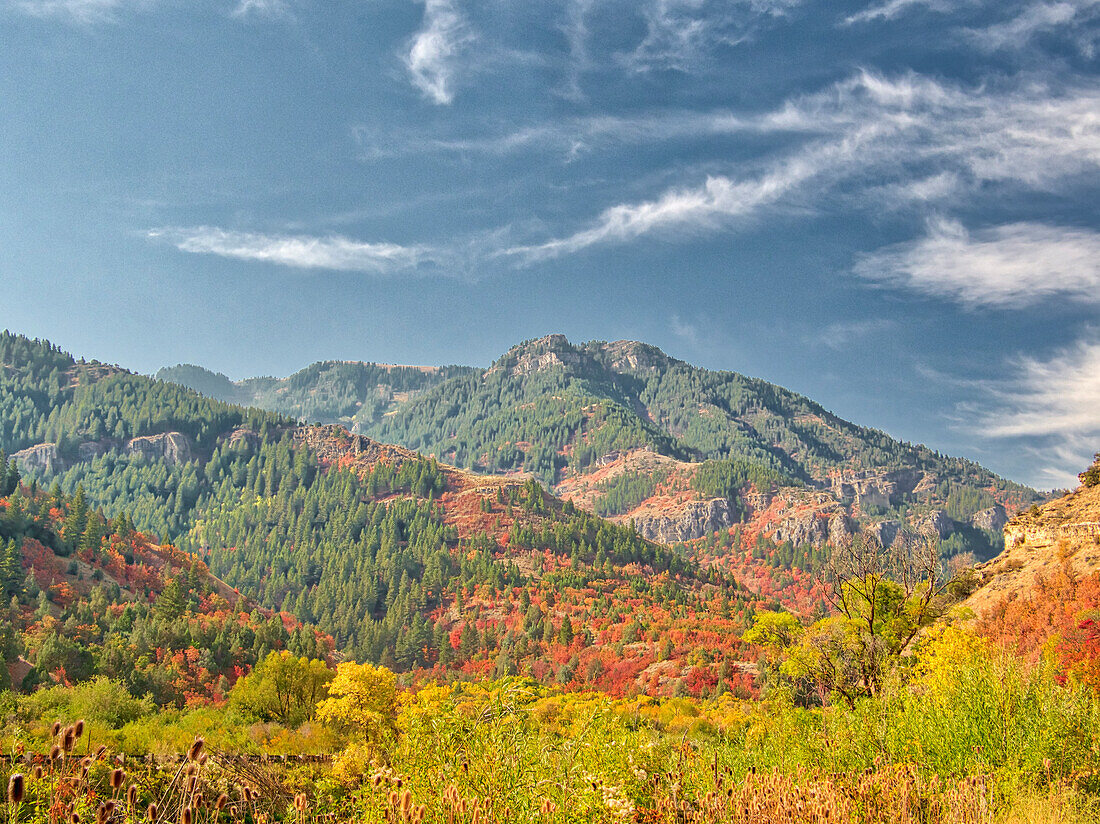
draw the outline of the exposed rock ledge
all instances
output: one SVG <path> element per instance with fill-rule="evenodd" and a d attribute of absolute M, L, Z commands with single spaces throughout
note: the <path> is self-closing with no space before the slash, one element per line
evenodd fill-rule
<path fill-rule="evenodd" d="M 712 534 L 716 531 L 727 528 L 734 523 L 736 515 L 730 501 L 722 498 L 716 498 L 702 501 L 692 501 L 686 504 L 680 513 L 638 517 L 634 519 L 636 529 L 645 539 L 666 543 L 689 541 Z"/>
<path fill-rule="evenodd" d="M 190 443 L 185 436 L 177 432 L 169 432 L 158 435 L 137 437 L 127 442 L 124 451 L 129 454 L 137 454 L 148 459 L 155 459 L 160 458 L 171 465 L 192 461 L 192 452 Z"/>
<path fill-rule="evenodd" d="M 1039 508 L 1018 514 L 1004 527 L 1005 549 L 999 556 L 976 567 L 983 585 L 965 602 L 979 616 L 1002 599 L 1012 599 L 1030 591 L 1038 579 L 1051 576 L 1065 563 L 1075 574 L 1086 575 L 1100 571 L 1100 487 L 1083 488 Z"/>
<path fill-rule="evenodd" d="M 67 459 L 59 453 L 57 443 L 42 443 L 17 452 L 12 455 L 22 472 L 30 474 L 47 475 L 62 471 L 79 461 L 89 461 L 119 446 L 119 441 L 84 442 L 77 447 L 76 461 Z M 161 459 L 171 465 L 188 462 L 194 457 L 190 442 L 181 432 L 169 432 L 156 435 L 136 437 L 122 443 L 121 451 L 126 454 L 139 455 L 147 459 Z"/>

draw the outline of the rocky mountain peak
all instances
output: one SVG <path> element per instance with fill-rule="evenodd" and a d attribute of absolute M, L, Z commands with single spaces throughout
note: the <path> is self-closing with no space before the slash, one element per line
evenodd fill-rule
<path fill-rule="evenodd" d="M 607 366 L 615 372 L 636 372 L 640 371 L 653 372 L 666 367 L 676 361 L 657 347 L 633 340 L 620 340 L 600 345 L 600 349 Z"/>
<path fill-rule="evenodd" d="M 587 356 L 571 344 L 563 334 L 551 334 L 534 340 L 524 342 L 511 348 L 504 356 L 497 361 L 489 371 L 506 370 L 513 376 L 522 376 L 556 367 L 577 366 L 590 360 Z"/>

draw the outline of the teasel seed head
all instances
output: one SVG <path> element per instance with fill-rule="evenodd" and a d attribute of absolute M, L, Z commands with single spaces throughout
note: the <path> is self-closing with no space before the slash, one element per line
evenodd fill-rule
<path fill-rule="evenodd" d="M 198 759 L 202 751 L 204 744 L 204 739 L 201 737 L 196 737 L 188 752 L 188 760 L 193 762 Z"/>
<path fill-rule="evenodd" d="M 84 720 L 82 719 L 75 722 L 73 726 L 73 733 L 76 738 L 80 738 L 84 732 L 85 724 Z"/>
<path fill-rule="evenodd" d="M 9 803 L 16 805 L 20 804 L 24 798 L 25 788 L 24 776 L 20 773 L 13 773 L 9 779 L 7 791 Z"/>
<path fill-rule="evenodd" d="M 136 801 L 137 791 L 136 785 L 132 784 L 128 786 L 126 794 L 127 804 L 131 809 L 134 807 Z"/>
<path fill-rule="evenodd" d="M 154 802 L 148 805 L 146 812 L 146 817 L 149 822 L 153 822 L 157 819 L 159 810 L 157 804 Z"/>
<path fill-rule="evenodd" d="M 193 813 L 192 808 L 189 806 L 183 809 L 181 813 L 180 820 L 180 824 L 192 824 L 193 820 Z"/>
<path fill-rule="evenodd" d="M 55 737 L 60 734 L 61 728 L 61 722 L 56 719 L 51 728 L 51 737 Z"/>
<path fill-rule="evenodd" d="M 218 797 L 215 802 L 215 809 L 220 812 L 226 805 L 228 801 L 228 795 L 225 793 L 221 793 Z"/>

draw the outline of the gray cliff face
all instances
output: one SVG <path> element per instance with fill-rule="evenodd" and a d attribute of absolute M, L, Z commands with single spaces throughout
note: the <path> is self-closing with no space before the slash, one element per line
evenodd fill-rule
<path fill-rule="evenodd" d="M 730 501 L 722 498 L 709 499 L 711 500 L 690 502 L 681 513 L 674 516 L 664 515 L 635 519 L 635 527 L 645 539 L 665 543 L 672 543 L 693 540 L 729 527 L 735 522 L 735 513 Z"/>
<path fill-rule="evenodd" d="M 610 368 L 617 372 L 656 372 L 668 366 L 671 360 L 666 354 L 656 347 L 635 341 L 620 340 L 606 344 L 602 348 L 609 361 Z"/>
<path fill-rule="evenodd" d="M 871 525 L 866 528 L 869 533 L 874 536 L 882 547 L 890 547 L 894 542 L 901 529 L 901 525 L 899 521 L 895 520 L 889 520 L 876 523 Z"/>
<path fill-rule="evenodd" d="M 42 475 L 62 471 L 68 464 L 61 458 L 56 443 L 43 443 L 14 453 L 12 457 L 16 462 L 22 473 Z"/>
<path fill-rule="evenodd" d="M 124 451 L 129 454 L 136 454 L 148 459 L 162 459 L 167 463 L 171 465 L 192 461 L 192 453 L 189 441 L 185 436 L 177 432 L 169 432 L 163 434 L 151 436 L 144 436 L 131 439 L 126 445 Z"/>
<path fill-rule="evenodd" d="M 836 476 L 831 479 L 831 486 L 833 494 L 836 498 L 854 500 L 857 504 L 887 507 L 896 502 L 900 496 L 909 494 L 926 482 L 925 474 L 917 470 L 899 470 L 885 473 L 857 472 Z"/>
<path fill-rule="evenodd" d="M 831 516 L 829 520 L 828 533 L 828 541 L 835 546 L 839 546 L 849 539 L 853 532 L 852 523 L 850 519 L 844 512 L 838 511 Z"/>
<path fill-rule="evenodd" d="M 840 504 L 826 504 L 822 507 L 822 502 L 818 500 L 818 505 L 813 509 L 790 515 L 782 520 L 771 535 L 772 539 L 778 542 L 789 541 L 795 545 L 810 545 L 819 548 L 827 543 L 838 544 L 842 543 L 852 535 L 852 522 Z"/>
<path fill-rule="evenodd" d="M 773 540 L 777 542 L 788 541 L 796 546 L 807 544 L 817 546 L 824 544 L 828 537 L 829 518 L 814 512 L 810 512 L 803 515 L 790 517 L 781 522 L 772 535 Z"/>
<path fill-rule="evenodd" d="M 560 334 L 553 334 L 526 344 L 510 368 L 511 375 L 520 377 L 558 366 L 576 366 L 586 359 L 575 348 L 571 346 L 565 336 Z"/>
<path fill-rule="evenodd" d="M 927 529 L 936 533 L 941 539 L 950 536 L 955 530 L 955 526 L 954 522 L 947 514 L 945 510 L 935 510 L 928 515 L 919 522 L 918 529 L 923 530 Z"/>
<path fill-rule="evenodd" d="M 1008 522 L 1007 514 L 1003 506 L 999 504 L 976 513 L 970 518 L 971 525 L 977 528 L 995 532 L 1000 532 Z"/>
<path fill-rule="evenodd" d="M 118 447 L 119 441 L 82 442 L 77 446 L 75 459 L 67 459 L 61 455 L 56 443 L 42 443 L 17 452 L 12 455 L 23 473 L 41 476 L 63 472 L 75 463 L 91 461 Z M 137 437 L 123 443 L 120 452 L 131 455 L 137 455 L 150 460 L 160 459 L 173 465 L 191 461 L 194 457 L 189 440 L 182 433 L 170 432 L 158 435 Z"/>

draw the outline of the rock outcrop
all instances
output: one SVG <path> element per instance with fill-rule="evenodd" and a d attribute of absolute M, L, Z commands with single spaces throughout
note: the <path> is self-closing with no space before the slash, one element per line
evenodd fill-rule
<path fill-rule="evenodd" d="M 505 367 L 514 376 L 520 377 L 557 366 L 580 365 L 586 358 L 572 346 L 564 335 L 552 334 L 517 347 L 503 357 L 494 368 Z"/>
<path fill-rule="evenodd" d="M 971 515 L 970 524 L 976 528 L 997 532 L 1003 530 L 1008 521 L 1007 513 L 1004 507 L 999 504 Z"/>
<path fill-rule="evenodd" d="M 881 546 L 886 547 L 890 547 L 894 542 L 901 529 L 901 525 L 899 521 L 895 520 L 887 520 L 866 526 L 866 531 L 875 537 Z"/>
<path fill-rule="evenodd" d="M 126 454 L 137 455 L 149 460 L 161 459 L 170 465 L 174 465 L 191 461 L 193 457 L 190 443 L 184 435 L 178 432 L 169 432 L 157 435 L 136 437 L 128 441 L 123 449 Z"/>
<path fill-rule="evenodd" d="M 930 531 L 934 532 L 942 539 L 947 537 L 955 531 L 955 523 L 947 514 L 945 510 L 934 510 L 919 521 L 917 525 L 919 531 Z"/>
<path fill-rule="evenodd" d="M 1100 486 L 1089 488 L 1083 487 L 1057 500 L 1018 514 L 1004 526 L 1005 549 L 999 556 L 976 567 L 982 584 L 964 603 L 980 616 L 1003 599 L 1012 599 L 1030 591 L 1039 579 L 1049 577 L 1065 564 L 1076 574 L 1088 575 L 1100 571 Z"/>
<path fill-rule="evenodd" d="M 655 372 L 671 363 L 672 359 L 657 347 L 635 341 L 622 340 L 604 344 L 600 348 L 604 356 L 608 359 L 608 365 L 614 372 Z"/>
<path fill-rule="evenodd" d="M 735 522 L 736 514 L 730 502 L 722 497 L 701 501 L 693 501 L 686 504 L 680 512 L 638 518 L 634 521 L 636 529 L 645 539 L 666 543 L 672 543 L 693 540 L 729 527 Z"/>
<path fill-rule="evenodd" d="M 774 531 L 771 537 L 775 542 L 780 543 L 787 541 L 796 546 L 809 544 L 815 546 L 823 545 L 828 539 L 829 527 L 829 516 L 825 513 L 810 512 L 785 518 Z"/>
<path fill-rule="evenodd" d="M 81 443 L 76 448 L 75 456 L 66 457 L 60 454 L 57 443 L 42 443 L 11 455 L 25 474 L 48 475 L 64 471 L 75 463 L 90 461 L 120 447 L 123 454 L 138 455 L 149 460 L 162 460 L 171 465 L 192 461 L 194 457 L 190 442 L 184 435 L 178 432 L 170 432 L 157 435 L 141 436 L 122 442 L 116 440 L 92 441 Z"/>
<path fill-rule="evenodd" d="M 925 474 L 916 469 L 877 473 L 863 471 L 836 475 L 830 479 L 832 493 L 838 499 L 852 500 L 859 506 L 872 506 L 887 507 L 899 501 L 901 496 L 911 494 L 925 481 Z"/>
<path fill-rule="evenodd" d="M 421 455 L 403 447 L 381 443 L 365 436 L 348 433 L 343 427 L 335 425 L 297 427 L 292 431 L 295 444 L 306 445 L 324 465 L 335 464 L 368 468 L 381 461 L 388 463 L 396 467 L 407 461 L 417 461 L 422 459 Z"/>
<path fill-rule="evenodd" d="M 56 443 L 42 443 L 14 453 L 12 457 L 16 462 L 22 473 L 43 475 L 61 471 L 66 468 L 67 463 L 62 459 Z"/>

